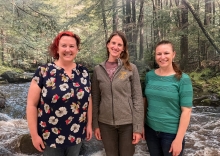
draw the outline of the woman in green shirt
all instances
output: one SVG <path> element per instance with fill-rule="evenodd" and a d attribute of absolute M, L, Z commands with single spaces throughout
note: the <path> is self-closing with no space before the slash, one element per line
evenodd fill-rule
<path fill-rule="evenodd" d="M 184 137 L 185 134 L 190 121 L 193 93 L 192 84 L 190 79 L 188 75 L 184 73 L 177 67 L 173 61 L 176 53 L 171 42 L 165 40 L 160 42 L 156 45 L 155 54 L 155 58 L 157 65 L 158 63 L 159 68 L 152 70 L 146 74 L 146 80 L 145 95 L 147 99 L 145 127 L 145 135 L 150 154 L 152 156 L 178 156 L 183 154 L 184 144 L 185 144 Z"/>

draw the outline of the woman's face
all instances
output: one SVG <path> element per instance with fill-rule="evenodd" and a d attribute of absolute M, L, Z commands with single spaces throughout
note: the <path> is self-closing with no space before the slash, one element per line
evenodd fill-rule
<path fill-rule="evenodd" d="M 175 56 L 175 52 L 174 52 L 171 44 L 162 44 L 158 46 L 155 51 L 155 59 L 160 68 L 172 66 L 172 62 Z"/>
<path fill-rule="evenodd" d="M 58 48 L 59 60 L 64 61 L 71 61 L 71 62 L 75 59 L 78 52 L 78 48 L 76 43 L 76 39 L 70 36 L 62 36 L 59 42 Z"/>
<path fill-rule="evenodd" d="M 117 36 L 113 36 L 110 41 L 107 45 L 108 50 L 109 54 L 109 58 L 111 58 L 116 59 L 120 57 L 120 55 L 124 50 L 124 46 L 123 41 L 120 36 L 116 35 Z"/>

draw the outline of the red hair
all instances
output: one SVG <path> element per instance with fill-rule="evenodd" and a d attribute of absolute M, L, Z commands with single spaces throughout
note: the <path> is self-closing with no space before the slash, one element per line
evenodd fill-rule
<path fill-rule="evenodd" d="M 59 59 L 59 54 L 57 53 L 60 39 L 64 36 L 69 36 L 75 38 L 76 42 L 77 48 L 80 49 L 79 47 L 80 43 L 80 37 L 76 34 L 72 33 L 74 32 L 68 31 L 63 31 L 61 32 L 56 36 L 51 44 L 50 43 L 49 49 L 50 55 L 55 59 Z"/>

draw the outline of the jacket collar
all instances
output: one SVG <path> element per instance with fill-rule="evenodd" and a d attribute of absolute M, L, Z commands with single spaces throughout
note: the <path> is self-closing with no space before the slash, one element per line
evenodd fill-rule
<path fill-rule="evenodd" d="M 119 58 L 117 59 L 118 65 L 118 67 L 122 66 L 123 64 L 122 60 Z M 103 62 L 99 64 L 105 68 L 105 64 L 108 60 L 108 59 Z"/>

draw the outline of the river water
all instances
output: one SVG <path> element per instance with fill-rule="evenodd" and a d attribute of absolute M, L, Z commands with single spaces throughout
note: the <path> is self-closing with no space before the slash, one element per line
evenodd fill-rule
<path fill-rule="evenodd" d="M 21 84 L 8 84 L 0 85 L 0 90 L 6 97 L 6 106 L 4 109 L 0 109 L 0 156 L 27 156 L 27 155 L 19 153 L 19 142 L 22 135 L 29 133 L 27 126 L 27 121 L 25 120 L 25 116 L 26 100 L 28 88 L 30 83 L 25 83 Z M 197 107 L 194 107 L 193 110 L 190 124 L 186 135 L 186 139 L 185 156 L 220 156 L 220 107 L 206 107 L 201 106 Z M 135 155 L 133 156 L 149 156 L 146 145 L 143 140 L 136 148 Z M 105 156 L 104 149 L 97 152 L 89 154 L 92 156 Z"/>

